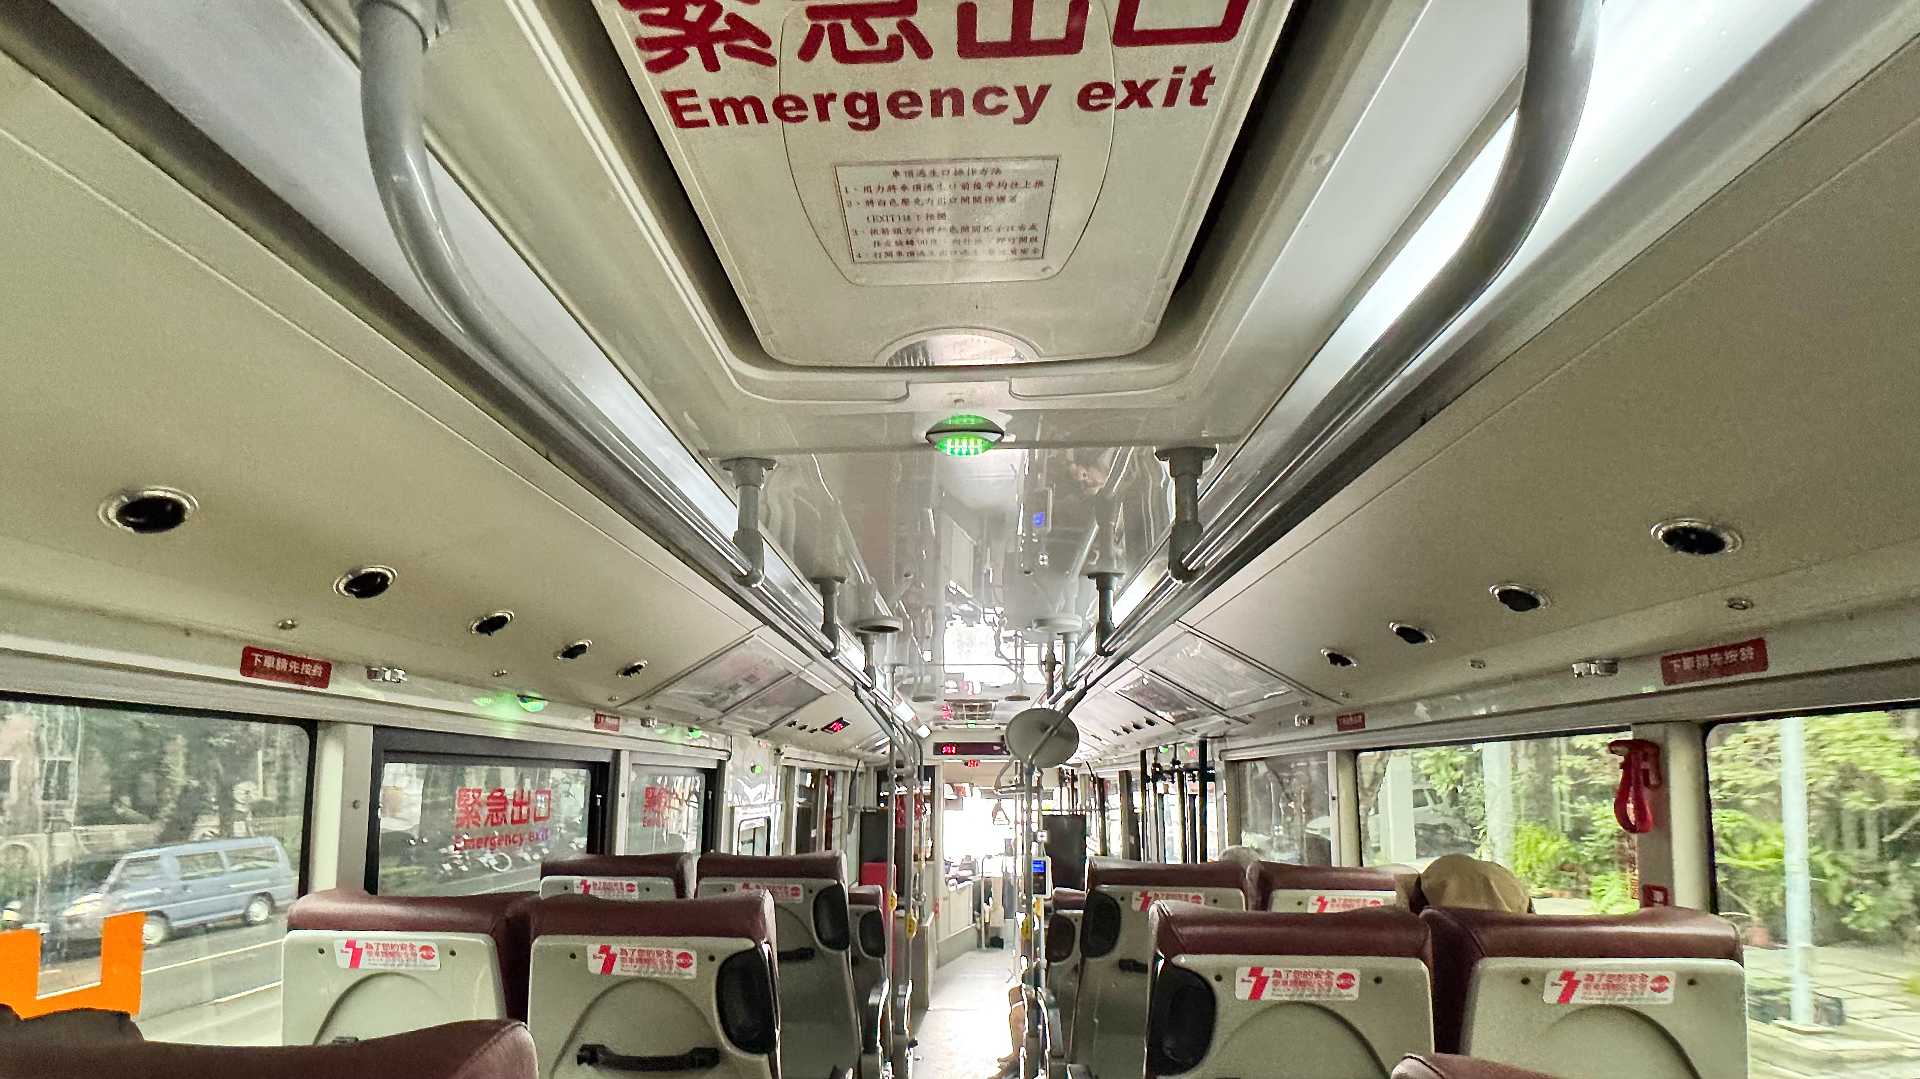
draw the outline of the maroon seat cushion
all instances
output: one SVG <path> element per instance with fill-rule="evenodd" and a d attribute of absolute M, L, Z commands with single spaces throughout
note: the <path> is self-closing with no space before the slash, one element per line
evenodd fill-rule
<path fill-rule="evenodd" d="M 531 938 L 556 935 L 620 937 L 697 937 L 742 938 L 761 946 L 774 940 L 773 900 L 764 892 L 750 892 L 703 898 L 615 903 L 584 896 L 565 895 L 540 900 L 532 909 Z"/>
<path fill-rule="evenodd" d="M 1155 948 L 1158 954 L 1170 958 L 1182 955 L 1304 956 L 1352 956 L 1416 958 L 1431 967 L 1432 955 L 1428 930 L 1416 914 L 1396 908 L 1375 908 L 1323 915 L 1258 911 L 1241 912 L 1167 905 L 1153 911 Z"/>
<path fill-rule="evenodd" d="M 700 857 L 696 867 L 699 880 L 817 879 L 845 883 L 845 871 L 841 856 L 831 851 L 811 854 L 783 856 L 758 856 L 723 854 L 707 854 Z"/>
<path fill-rule="evenodd" d="M 46 1014 L 23 1021 L 9 1008 L 0 1008 L 0 1041 L 19 1043 L 26 1042 L 55 1045 L 109 1042 L 140 1042 L 143 1036 L 134 1020 L 124 1012 L 89 1009 L 77 1009 Z"/>
<path fill-rule="evenodd" d="M 1588 916 L 1520 914 L 1474 909 L 1433 907 L 1421 914 L 1432 935 L 1435 961 L 1435 1020 L 1436 1048 L 1456 1052 L 1460 1047 L 1469 987 L 1475 965 L 1482 959 L 1508 957 L 1572 960 L 1596 958 L 1662 959 L 1671 958 L 1743 960 L 1738 935 L 1731 923 L 1714 915 L 1678 908 L 1652 908 L 1624 915 Z"/>
<path fill-rule="evenodd" d="M 673 881 L 677 898 L 690 898 L 694 892 L 696 855 L 682 852 L 628 855 L 578 854 L 548 859 L 542 862 L 540 873 L 542 877 L 557 876 L 637 878 L 663 878 Z"/>
<path fill-rule="evenodd" d="M 1403 878 L 1389 871 L 1346 867 L 1309 866 L 1263 861 L 1255 864 L 1255 882 L 1256 906 L 1262 909 L 1268 907 L 1273 891 L 1280 890 L 1395 892 L 1411 909 L 1418 910 L 1417 877 Z"/>
<path fill-rule="evenodd" d="M 1430 1056 L 1407 1056 L 1392 1071 L 1392 1079 L 1554 1079 L 1546 1074 L 1467 1057 L 1435 1054 Z"/>
<path fill-rule="evenodd" d="M 492 1020 L 450 1024 L 383 1038 L 318 1046 L 272 1047 L 234 1047 L 145 1042 L 74 1042 L 54 1044 L 0 1039 L 0 1076 L 46 1079 L 102 1079 L 113 1075 L 152 1079 L 372 1079 L 383 1076 L 404 1076 L 408 1079 L 537 1079 L 535 1047 L 524 1025 L 516 1021 Z"/>
<path fill-rule="evenodd" d="M 509 1017 L 525 1019 L 528 972 L 528 915 L 535 900 L 529 893 L 493 893 L 469 896 L 380 896 L 353 889 L 331 889 L 302 896 L 288 909 L 288 931 L 455 933 L 488 935 L 495 944 Z"/>
<path fill-rule="evenodd" d="M 855 885 L 848 888 L 849 906 L 854 907 L 873 908 L 878 909 L 884 905 L 884 889 L 879 885 Z"/>
<path fill-rule="evenodd" d="M 1086 893 L 1082 890 L 1066 888 L 1056 888 L 1048 899 L 1054 911 L 1080 911 L 1084 909 Z"/>

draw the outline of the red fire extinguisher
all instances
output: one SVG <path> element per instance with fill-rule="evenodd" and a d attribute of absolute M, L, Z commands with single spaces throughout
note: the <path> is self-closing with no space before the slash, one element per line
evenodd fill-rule
<path fill-rule="evenodd" d="M 1622 757 L 1621 778 L 1616 794 L 1614 809 L 1616 819 L 1623 830 L 1630 834 L 1641 835 L 1652 831 L 1657 823 L 1649 792 L 1662 786 L 1661 751 L 1658 743 L 1639 739 L 1624 739 L 1609 743 L 1609 753 Z"/>

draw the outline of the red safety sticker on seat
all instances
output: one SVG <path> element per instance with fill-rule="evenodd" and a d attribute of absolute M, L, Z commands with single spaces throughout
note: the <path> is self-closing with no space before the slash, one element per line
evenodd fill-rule
<path fill-rule="evenodd" d="M 620 901 L 638 901 L 641 897 L 638 883 L 634 880 L 617 878 L 579 878 L 572 886 L 571 891 L 575 894 Z"/>
<path fill-rule="evenodd" d="M 1360 994 L 1360 975 L 1358 970 L 1341 968 L 1305 968 L 1253 966 L 1238 968 L 1235 986 L 1235 999 L 1247 1001 L 1356 1001 Z"/>
<path fill-rule="evenodd" d="M 1144 890 L 1136 894 L 1133 908 L 1140 911 L 1147 911 L 1154 902 L 1178 902 L 1205 905 L 1206 899 L 1202 893 L 1182 891 L 1148 891 Z"/>
<path fill-rule="evenodd" d="M 802 885 L 794 883 L 778 883 L 747 881 L 739 885 L 740 890 L 746 892 L 764 892 L 770 895 L 777 904 L 793 904 L 801 902 L 806 891 Z"/>
<path fill-rule="evenodd" d="M 1546 1003 L 1560 1005 L 1620 1004 L 1661 1005 L 1674 1003 L 1676 974 L 1670 971 L 1602 971 L 1560 970 L 1549 973 L 1543 997 Z"/>
<path fill-rule="evenodd" d="M 374 940 L 350 938 L 333 942 L 337 965 L 341 969 L 366 970 L 440 970 L 439 950 L 434 944 L 424 941 L 394 940 Z"/>
<path fill-rule="evenodd" d="M 1385 907 L 1398 901 L 1396 893 L 1378 892 L 1319 893 L 1308 897 L 1307 912 L 1317 914 L 1346 912 L 1354 910 Z"/>
<path fill-rule="evenodd" d="M 586 962 L 589 970 L 599 975 L 689 979 L 697 975 L 697 958 L 694 952 L 686 949 L 658 946 L 641 946 L 618 944 L 599 944 L 588 948 Z"/>

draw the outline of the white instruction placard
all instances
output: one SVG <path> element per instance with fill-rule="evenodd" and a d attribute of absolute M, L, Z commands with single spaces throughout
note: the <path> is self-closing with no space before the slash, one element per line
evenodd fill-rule
<path fill-rule="evenodd" d="M 1360 978 L 1358 970 L 1337 968 L 1310 968 L 1253 966 L 1238 968 L 1235 986 L 1236 999 L 1250 1001 L 1356 1001 L 1360 994 Z"/>
<path fill-rule="evenodd" d="M 1178 902 L 1205 905 L 1206 899 L 1202 893 L 1187 891 L 1144 890 L 1137 893 L 1135 900 L 1135 910 L 1146 911 L 1156 902 Z"/>
<path fill-rule="evenodd" d="M 795 883 L 747 881 L 739 885 L 741 892 L 763 892 L 769 894 L 777 904 L 795 904 L 803 901 L 805 890 L 802 885 Z"/>
<path fill-rule="evenodd" d="M 619 901 L 638 901 L 640 897 L 639 883 L 631 879 L 613 878 L 583 878 L 577 880 L 573 887 L 574 894 Z"/>
<path fill-rule="evenodd" d="M 1563 969 L 1548 973 L 1543 996 L 1545 1003 L 1560 1005 L 1622 1004 L 1645 1005 L 1666 1005 L 1674 1002 L 1676 974 L 1670 971 L 1600 971 Z"/>
<path fill-rule="evenodd" d="M 835 171 L 853 261 L 858 264 L 915 263 L 997 263 L 1036 260 L 1044 257 L 1059 160 L 1051 157 L 914 161 L 837 165 Z"/>
<path fill-rule="evenodd" d="M 599 975 L 662 978 L 691 979 L 697 974 L 697 957 L 692 950 L 663 946 L 641 946 L 602 942 L 587 949 L 586 963 L 589 970 Z"/>
<path fill-rule="evenodd" d="M 387 939 L 377 940 L 348 938 L 334 941 L 334 953 L 339 969 L 367 970 L 440 970 L 439 950 L 431 942 Z"/>

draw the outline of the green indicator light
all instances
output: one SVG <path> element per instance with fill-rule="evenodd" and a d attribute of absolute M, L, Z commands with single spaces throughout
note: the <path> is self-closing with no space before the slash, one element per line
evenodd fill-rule
<path fill-rule="evenodd" d="M 516 697 L 520 707 L 530 713 L 538 713 L 544 710 L 548 705 L 548 700 L 533 694 L 521 694 Z"/>
<path fill-rule="evenodd" d="M 947 418 L 928 430 L 925 437 L 934 448 L 945 455 L 959 458 L 979 456 L 985 453 L 1005 438 L 1005 431 L 998 425 L 985 417 L 969 414 L 961 414 Z"/>

